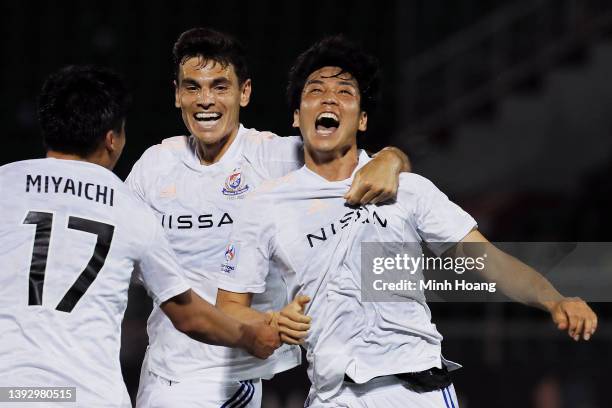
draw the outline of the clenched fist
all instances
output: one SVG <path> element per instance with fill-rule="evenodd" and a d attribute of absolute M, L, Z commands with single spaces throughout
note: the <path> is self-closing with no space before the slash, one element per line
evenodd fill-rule
<path fill-rule="evenodd" d="M 242 348 L 257 358 L 264 359 L 268 358 L 281 344 L 278 330 L 270 324 L 270 318 L 266 323 L 248 324 L 244 324 L 242 340 L 243 339 Z"/>

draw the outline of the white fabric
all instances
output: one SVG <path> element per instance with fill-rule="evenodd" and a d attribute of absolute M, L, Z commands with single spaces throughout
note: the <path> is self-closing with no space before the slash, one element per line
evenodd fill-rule
<path fill-rule="evenodd" d="M 474 219 L 453 203 L 428 180 L 415 174 L 401 174 L 397 203 L 379 206 L 367 205 L 358 209 L 347 207 L 343 196 L 352 179 L 331 183 L 304 167 L 284 177 L 265 183 L 247 198 L 246 209 L 257 217 L 240 216 L 230 241 L 236 256 L 224 264 L 219 275 L 219 287 L 230 291 L 258 293 L 266 289 L 270 274 L 281 276 L 288 286 L 289 297 L 304 293 L 312 298 L 306 311 L 313 319 L 313 325 L 306 340 L 309 375 L 316 390 L 323 399 L 331 397 L 338 391 L 345 373 L 358 383 L 363 383 L 375 377 L 404 372 L 416 372 L 447 363 L 441 359 L 441 336 L 431 322 L 430 312 L 425 301 L 381 302 L 361 302 L 361 242 L 418 242 L 443 243 L 461 240 L 476 224 Z M 361 152 L 358 169 L 368 161 L 367 155 Z M 434 250 L 438 252 L 445 246 L 435 243 Z"/>
<path fill-rule="evenodd" d="M 301 166 L 301 140 L 297 137 L 279 137 L 271 133 L 247 129 L 241 126 L 237 136 L 219 162 L 209 165 L 201 165 L 197 155 L 196 144 L 194 137 L 181 136 L 170 138 L 148 149 L 133 167 L 126 183 L 144 202 L 154 210 L 194 290 L 211 303 L 215 303 L 217 290 L 216 273 L 225 259 L 227 244 L 239 208 L 243 206 L 245 196 L 263 180 L 284 174 Z M 242 350 L 202 344 L 177 331 L 159 308 L 154 308 L 148 320 L 149 350 L 150 369 L 159 376 L 176 381 L 194 377 L 223 378 L 234 381 L 269 377 L 300 364 L 301 355 L 298 347 L 283 346 L 271 357 L 264 361 L 254 358 Z M 271 277 L 267 292 L 254 298 L 254 307 L 263 311 L 282 308 L 287 302 L 286 289 L 281 279 Z"/>
<path fill-rule="evenodd" d="M 127 393 L 123 382 L 119 360 L 121 322 L 126 308 L 128 287 L 134 266 L 139 266 L 146 288 L 157 304 L 189 289 L 170 248 L 151 211 L 138 200 L 114 174 L 100 166 L 84 162 L 48 158 L 11 163 L 0 168 L 0 264 L 4 270 L 0 277 L 0 386 L 77 386 L 77 407 L 118 407 L 124 405 Z M 93 257 L 104 264 L 90 282 L 78 285 L 81 295 L 70 312 L 56 309 Z M 31 273 L 31 262 L 38 257 L 45 263 L 40 300 L 31 305 L 29 283 L 37 275 Z M 104 234 L 91 231 L 91 222 L 111 233 L 110 248 Z M 48 214 L 48 222 L 32 223 L 33 212 Z M 47 227 L 47 238 L 35 240 L 37 228 L 43 230 Z M 97 246 L 103 240 L 108 251 L 106 257 Z M 47 255 L 43 249 L 45 240 L 48 244 Z M 80 231 L 78 226 L 89 225 Z"/>
<path fill-rule="evenodd" d="M 260 408 L 262 398 L 262 380 L 228 381 L 224 379 L 212 378 L 205 379 L 196 377 L 187 379 L 181 382 L 177 382 L 166 379 L 150 371 L 148 367 L 148 358 L 146 355 L 141 372 L 136 408 L 173 408 L 177 407 L 186 408 Z"/>
<path fill-rule="evenodd" d="M 336 396 L 324 402 L 317 394 L 316 390 L 312 389 L 304 406 L 306 408 L 431 408 L 460 408 L 453 384 L 441 390 L 422 393 L 417 393 L 406 388 L 402 381 L 392 376 L 374 379 L 365 384 L 352 384 L 344 383 Z"/>

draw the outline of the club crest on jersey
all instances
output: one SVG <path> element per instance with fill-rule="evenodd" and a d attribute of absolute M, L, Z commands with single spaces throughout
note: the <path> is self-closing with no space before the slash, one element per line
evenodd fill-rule
<path fill-rule="evenodd" d="M 232 171 L 230 175 L 226 178 L 222 192 L 225 195 L 229 197 L 235 197 L 240 195 L 248 191 L 249 187 L 246 183 L 243 175 L 240 169 L 238 168 Z"/>

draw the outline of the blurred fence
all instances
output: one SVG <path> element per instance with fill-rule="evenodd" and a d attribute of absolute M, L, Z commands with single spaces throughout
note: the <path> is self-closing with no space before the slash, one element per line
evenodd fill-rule
<path fill-rule="evenodd" d="M 398 116 L 400 133 L 413 137 L 434 132 L 460 120 L 485 104 L 498 100 L 506 93 L 522 81 L 549 71 L 559 60 L 577 48 L 587 46 L 594 38 L 612 26 L 612 2 L 604 0 L 537 0 L 514 2 L 504 6 L 470 26 L 451 36 L 441 43 L 417 56 L 403 61 L 400 76 L 401 89 L 397 101 L 402 114 Z"/>

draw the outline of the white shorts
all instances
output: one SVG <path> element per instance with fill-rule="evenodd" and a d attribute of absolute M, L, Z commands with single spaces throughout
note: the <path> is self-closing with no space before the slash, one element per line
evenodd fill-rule
<path fill-rule="evenodd" d="M 184 380 L 180 382 L 170 381 L 148 370 L 147 359 L 146 355 L 141 372 L 140 381 L 137 397 L 136 408 L 261 408 L 262 386 L 260 379 L 243 381 L 222 381 L 198 377 Z"/>
<path fill-rule="evenodd" d="M 422 393 L 417 393 L 406 388 L 401 380 L 393 376 L 386 376 L 371 380 L 364 384 L 343 383 L 339 392 L 333 397 L 326 401 L 322 401 L 311 388 L 310 392 L 304 407 L 311 408 L 437 408 L 459 408 L 453 384 L 445 389 Z"/>

